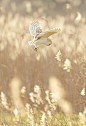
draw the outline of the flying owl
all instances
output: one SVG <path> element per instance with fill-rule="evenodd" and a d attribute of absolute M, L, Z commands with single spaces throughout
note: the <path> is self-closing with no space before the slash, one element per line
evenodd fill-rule
<path fill-rule="evenodd" d="M 58 27 L 59 28 L 54 28 L 47 31 L 42 31 L 42 27 L 41 26 L 37 21 L 34 21 L 30 24 L 29 29 L 30 33 L 33 37 L 34 35 L 34 40 L 28 42 L 30 46 L 31 45 L 34 45 L 36 50 L 37 50 L 37 49 L 40 44 L 45 44 L 43 45 L 49 46 L 53 43 L 52 42 L 48 37 L 52 35 L 53 34 L 58 33 L 62 30 Z"/>

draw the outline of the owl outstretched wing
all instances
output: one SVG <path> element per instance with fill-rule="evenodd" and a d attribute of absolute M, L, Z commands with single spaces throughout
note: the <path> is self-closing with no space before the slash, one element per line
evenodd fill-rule
<path fill-rule="evenodd" d="M 30 24 L 29 28 L 30 34 L 36 38 L 38 34 L 39 35 L 42 31 L 42 28 L 40 24 L 36 21 L 34 21 Z"/>
<path fill-rule="evenodd" d="M 37 36 L 38 39 L 42 37 L 47 37 L 47 38 L 51 35 L 57 33 L 59 33 L 61 30 L 61 28 L 57 27 L 59 28 L 54 28 L 50 30 L 42 32 Z"/>

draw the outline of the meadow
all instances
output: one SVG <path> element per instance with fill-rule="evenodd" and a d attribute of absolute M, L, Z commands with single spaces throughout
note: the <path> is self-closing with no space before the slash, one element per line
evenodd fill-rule
<path fill-rule="evenodd" d="M 86 44 L 85 40 L 86 28 L 86 17 L 85 13 L 86 11 L 85 7 L 86 3 L 85 0 L 81 1 L 80 0 L 73 2 L 71 0 L 67 1 L 65 0 L 61 1 L 57 0 L 43 0 L 36 0 L 38 1 L 33 0 L 25 1 L 21 0 L 16 1 L 10 0 L 7 2 L 5 0 L 1 1 L 0 14 L 0 126 L 86 126 L 86 102 L 85 104 L 86 96 L 85 94 L 86 90 Z M 57 27 L 61 27 L 61 32 L 53 35 L 49 38 L 52 40 L 52 46 L 47 46 L 43 45 L 39 46 L 37 51 L 34 50 L 34 46 L 29 46 L 28 42 L 34 39 L 31 35 L 29 31 L 29 26 L 32 21 L 38 21 L 42 27 L 44 31 Z"/>

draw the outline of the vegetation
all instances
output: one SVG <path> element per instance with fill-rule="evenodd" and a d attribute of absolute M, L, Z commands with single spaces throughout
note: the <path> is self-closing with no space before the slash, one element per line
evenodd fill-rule
<path fill-rule="evenodd" d="M 3 0 L 1 3 L 2 7 L 0 7 L 0 126 L 86 126 L 86 108 L 85 104 L 86 98 L 85 93 L 86 89 L 86 45 L 85 38 L 86 30 L 85 26 L 86 24 L 85 17 L 86 11 L 84 7 L 86 3 L 85 0 L 82 2 L 74 0 L 74 3 L 70 0 L 70 4 L 66 2 L 60 2 L 57 0 L 50 1 L 52 2 L 41 0 L 33 1 L 23 1 L 17 0 L 19 1 L 8 0 L 11 2 L 7 2 Z M 31 46 L 27 43 L 35 38 L 29 34 L 29 24 L 34 20 L 38 20 L 44 30 L 51 29 L 57 27 L 61 27 L 61 32 L 57 34 L 51 36 L 50 38 L 53 42 L 51 46 L 47 46 L 43 45 L 39 46 L 37 51 L 34 50 L 34 46 Z"/>

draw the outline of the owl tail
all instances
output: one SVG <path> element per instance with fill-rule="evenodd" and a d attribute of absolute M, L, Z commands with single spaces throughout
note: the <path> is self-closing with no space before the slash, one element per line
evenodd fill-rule
<path fill-rule="evenodd" d="M 27 42 L 30 44 L 28 45 L 33 45 L 34 41 L 35 40 Z"/>
<path fill-rule="evenodd" d="M 32 45 L 38 41 L 32 40 L 34 41 L 30 41 L 28 42 L 30 46 L 31 45 Z"/>

